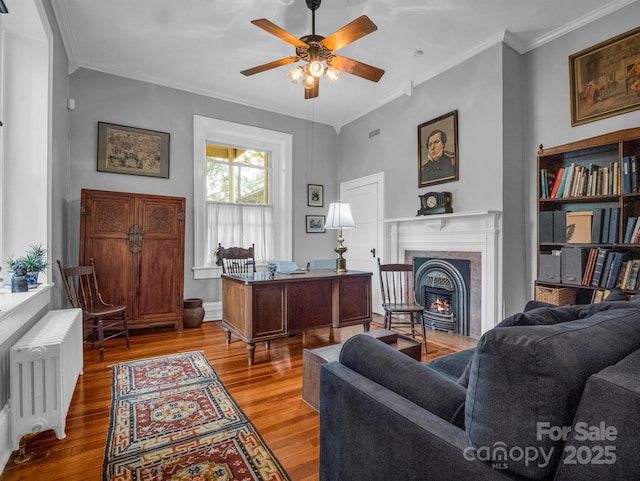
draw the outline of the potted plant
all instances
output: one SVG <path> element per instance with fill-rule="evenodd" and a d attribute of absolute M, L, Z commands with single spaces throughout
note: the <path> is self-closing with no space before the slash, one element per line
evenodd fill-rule
<path fill-rule="evenodd" d="M 48 267 L 47 260 L 47 254 L 46 249 L 40 244 L 30 246 L 23 256 L 15 258 L 11 256 L 7 259 L 6 263 L 12 271 L 18 264 L 22 264 L 27 268 L 28 284 L 31 285 L 36 285 L 37 283 L 39 273 L 45 273 Z"/>

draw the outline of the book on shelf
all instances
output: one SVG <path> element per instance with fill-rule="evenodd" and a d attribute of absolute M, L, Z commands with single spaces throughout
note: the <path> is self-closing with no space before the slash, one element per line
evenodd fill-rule
<path fill-rule="evenodd" d="M 633 155 L 634 156 L 630 156 L 631 186 L 631 193 L 638 193 L 638 175 L 637 156 Z"/>
<path fill-rule="evenodd" d="M 611 211 L 610 208 L 604 208 L 603 211 L 602 226 L 601 243 L 605 244 L 610 242 L 609 239 L 609 235 L 610 227 L 609 229 Z"/>
<path fill-rule="evenodd" d="M 627 220 L 623 242 L 627 244 L 631 243 L 633 239 L 633 233 L 636 226 L 638 217 L 636 216 L 628 216 Z"/>
<path fill-rule="evenodd" d="M 618 242 L 619 224 L 619 215 L 620 207 L 610 207 L 609 231 L 608 238 L 608 242 L 613 244 Z"/>
<path fill-rule="evenodd" d="M 591 303 L 598 303 L 603 301 L 610 294 L 610 290 L 604 289 L 597 289 L 593 291 Z"/>
<path fill-rule="evenodd" d="M 593 211 L 592 226 L 592 230 L 591 243 L 597 244 L 601 243 L 602 239 L 602 229 L 604 210 L 603 208 L 594 208 Z"/>
<path fill-rule="evenodd" d="M 598 253 L 598 248 L 590 248 L 586 267 L 585 268 L 582 284 L 584 286 L 590 286 L 593 275 Z"/>
<path fill-rule="evenodd" d="M 631 172 L 630 157 L 626 156 L 622 158 L 622 175 L 623 185 L 622 194 L 628 194 L 632 192 L 631 181 Z"/>
<path fill-rule="evenodd" d="M 609 270 L 606 283 L 605 283 L 604 287 L 608 289 L 614 289 L 619 282 L 619 279 L 621 272 L 623 264 L 629 255 L 625 252 L 614 252 L 610 270 Z"/>
<path fill-rule="evenodd" d="M 615 251 L 609 251 L 606 256 L 602 270 L 600 279 L 599 283 L 599 287 L 606 288 L 609 279 L 609 275 L 613 261 L 615 257 Z"/>
<path fill-rule="evenodd" d="M 550 198 L 556 198 L 565 169 L 562 166 L 558 171 L 555 178 L 554 184 L 551 191 Z"/>
<path fill-rule="evenodd" d="M 604 267 L 604 265 L 609 249 L 601 248 L 597 248 L 598 252 L 590 285 L 593 287 L 598 287 L 600 284 L 600 280 L 602 276 L 602 272 Z"/>

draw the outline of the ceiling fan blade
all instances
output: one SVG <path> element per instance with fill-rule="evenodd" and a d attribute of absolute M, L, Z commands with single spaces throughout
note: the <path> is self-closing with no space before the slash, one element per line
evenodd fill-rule
<path fill-rule="evenodd" d="M 285 30 L 266 19 L 258 19 L 256 20 L 252 20 L 251 23 L 286 42 L 297 47 L 305 47 L 309 45 L 302 41 Z"/>
<path fill-rule="evenodd" d="M 315 77 L 314 78 L 314 84 L 312 88 L 304 88 L 304 98 L 307 99 L 315 98 L 319 96 L 319 78 Z"/>
<path fill-rule="evenodd" d="M 351 43 L 356 40 L 377 30 L 377 26 L 365 15 L 362 15 L 343 27 L 322 40 L 320 43 L 333 52 Z"/>
<path fill-rule="evenodd" d="M 246 76 L 252 75 L 295 62 L 300 59 L 296 56 L 293 56 L 284 58 L 265 64 L 248 69 L 241 71 L 240 73 Z"/>
<path fill-rule="evenodd" d="M 364 63 L 341 56 L 335 55 L 330 59 L 329 65 L 335 69 L 355 75 L 374 82 L 378 82 L 385 72 L 384 70 L 369 65 Z"/>

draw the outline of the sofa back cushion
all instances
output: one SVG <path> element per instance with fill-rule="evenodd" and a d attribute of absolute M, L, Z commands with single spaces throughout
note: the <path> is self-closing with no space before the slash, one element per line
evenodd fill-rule
<path fill-rule="evenodd" d="M 640 309 L 632 307 L 627 309 L 604 310 L 582 319 L 550 325 L 535 325 L 495 328 L 485 333 L 479 341 L 471 366 L 465 411 L 465 427 L 472 445 L 489 453 L 490 461 L 505 463 L 509 469 L 530 478 L 540 479 L 553 471 L 561 454 L 563 440 L 547 434 L 545 430 L 570 426 L 588 377 L 606 367 L 615 363 L 640 347 Z"/>

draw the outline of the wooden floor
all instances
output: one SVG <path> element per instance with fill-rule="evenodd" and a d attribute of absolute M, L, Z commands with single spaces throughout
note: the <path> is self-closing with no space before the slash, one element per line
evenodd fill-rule
<path fill-rule="evenodd" d="M 13 453 L 0 477 L 0 481 L 31 480 L 58 480 L 73 481 L 100 480 L 111 400 L 111 364 L 125 361 L 188 351 L 203 351 L 232 396 L 249 418 L 285 469 L 293 481 L 314 481 L 318 479 L 319 435 L 319 415 L 301 399 L 302 377 L 302 349 L 315 348 L 342 341 L 363 330 L 361 325 L 334 330 L 334 340 L 330 341 L 330 331 L 327 327 L 272 342 L 268 351 L 262 343 L 256 347 L 255 364 L 249 368 L 245 344 L 235 339 L 229 346 L 225 344 L 223 331 L 214 322 L 205 322 L 200 328 L 187 329 L 181 334 L 177 334 L 171 329 L 159 329 L 132 336 L 130 350 L 126 350 L 122 340 L 110 341 L 105 352 L 105 363 L 100 363 L 97 349 L 85 348 L 84 373 L 79 379 L 67 419 L 66 438 L 58 441 L 52 431 L 41 433 L 28 441 L 27 450 L 37 458 L 19 466 L 13 462 L 18 452 Z M 447 333 L 429 332 L 429 351 L 422 360 L 434 359 L 453 351 L 475 346 L 475 340 Z"/>

